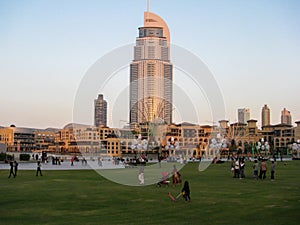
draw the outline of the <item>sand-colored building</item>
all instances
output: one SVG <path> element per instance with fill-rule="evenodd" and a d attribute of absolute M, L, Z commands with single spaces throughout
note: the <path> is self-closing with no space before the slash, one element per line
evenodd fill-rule
<path fill-rule="evenodd" d="M 49 128 L 44 130 L 42 129 L 31 128 L 17 127 L 13 125 L 9 127 L 0 128 L 0 143 L 7 145 L 7 151 L 12 152 L 31 152 L 35 150 L 48 150 L 54 143 L 56 133 L 56 129 Z"/>

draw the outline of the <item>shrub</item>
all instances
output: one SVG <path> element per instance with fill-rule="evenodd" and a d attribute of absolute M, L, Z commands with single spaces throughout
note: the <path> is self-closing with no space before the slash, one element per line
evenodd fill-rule
<path fill-rule="evenodd" d="M 28 161 L 30 158 L 30 154 L 20 154 L 20 161 Z"/>
<path fill-rule="evenodd" d="M 11 155 L 4 153 L 0 153 L 0 161 L 9 161 L 14 160 L 14 157 Z"/>
<path fill-rule="evenodd" d="M 0 153 L 0 161 L 4 161 L 6 158 L 6 153 Z"/>

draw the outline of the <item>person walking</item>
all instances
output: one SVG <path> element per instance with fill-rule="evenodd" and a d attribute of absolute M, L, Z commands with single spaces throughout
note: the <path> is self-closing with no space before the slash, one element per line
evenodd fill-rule
<path fill-rule="evenodd" d="M 273 182 L 275 178 L 274 174 L 275 174 L 276 163 L 274 159 L 271 159 L 272 162 L 271 167 L 271 179 Z"/>
<path fill-rule="evenodd" d="M 42 175 L 43 177 L 42 173 L 41 168 L 41 163 L 39 160 L 37 163 L 37 168 L 36 175 L 37 177 L 39 172 L 41 177 Z"/>
<path fill-rule="evenodd" d="M 14 161 L 14 177 L 18 176 L 17 175 L 18 167 L 18 165 L 17 161 Z"/>
<path fill-rule="evenodd" d="M 182 191 L 182 196 L 184 197 L 185 201 L 189 201 L 191 200 L 190 195 L 190 190 L 188 181 L 185 181 L 184 184 L 184 188 L 183 186 L 181 193 Z"/>
<path fill-rule="evenodd" d="M 10 173 L 8 177 L 9 179 L 11 176 L 12 174 L 14 178 L 15 177 L 14 172 L 14 166 L 13 161 L 10 161 Z"/>

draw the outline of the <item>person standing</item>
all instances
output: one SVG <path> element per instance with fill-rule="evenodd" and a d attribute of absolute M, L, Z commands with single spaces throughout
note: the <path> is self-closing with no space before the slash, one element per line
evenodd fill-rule
<path fill-rule="evenodd" d="M 14 172 L 14 166 L 13 161 L 10 161 L 10 173 L 8 177 L 9 179 L 11 176 L 12 174 L 14 178 L 15 177 Z"/>
<path fill-rule="evenodd" d="M 189 201 L 191 200 L 190 195 L 190 190 L 188 181 L 185 181 L 184 184 L 184 188 L 183 186 L 181 193 L 182 191 L 182 196 L 184 197 L 185 201 Z"/>
<path fill-rule="evenodd" d="M 174 175 L 177 179 L 178 172 L 176 166 L 177 165 L 173 165 L 172 175 Z"/>
<path fill-rule="evenodd" d="M 102 167 L 102 159 L 99 155 L 98 160 L 98 166 Z"/>
<path fill-rule="evenodd" d="M 234 177 L 235 169 L 235 165 L 234 158 L 232 158 L 231 161 L 231 171 L 232 177 Z"/>
<path fill-rule="evenodd" d="M 177 170 L 176 165 L 173 165 L 172 178 L 172 182 L 174 187 L 176 187 L 176 183 L 177 184 L 181 183 L 181 176 Z"/>
<path fill-rule="evenodd" d="M 41 163 L 39 160 L 37 163 L 37 168 L 36 175 L 37 177 L 39 172 L 41 177 L 42 175 L 43 177 L 42 173 L 41 168 Z"/>
<path fill-rule="evenodd" d="M 180 164 L 183 164 L 185 162 L 183 160 L 183 156 L 181 154 L 180 157 Z"/>
<path fill-rule="evenodd" d="M 266 178 L 267 166 L 266 160 L 263 160 L 261 163 L 260 174 L 259 178 L 261 179 L 265 179 Z"/>
<path fill-rule="evenodd" d="M 258 163 L 257 159 L 254 160 L 253 169 L 253 177 L 256 179 L 258 179 Z"/>
<path fill-rule="evenodd" d="M 240 168 L 239 159 L 237 158 L 235 162 L 234 173 L 234 178 L 239 178 L 240 174 Z"/>
<path fill-rule="evenodd" d="M 14 177 L 18 176 L 17 175 L 18 167 L 18 165 L 17 161 L 14 161 Z"/>
<path fill-rule="evenodd" d="M 274 177 L 275 171 L 276 163 L 274 159 L 271 159 L 272 162 L 271 167 L 271 180 L 274 181 L 275 177 L 275 175 Z"/>
<path fill-rule="evenodd" d="M 144 185 L 144 165 L 141 165 L 139 171 L 138 179 L 139 179 L 141 185 Z"/>
<path fill-rule="evenodd" d="M 245 172 L 244 174 L 245 164 L 245 160 L 243 157 L 240 162 L 240 179 L 246 178 L 245 177 Z"/>
<path fill-rule="evenodd" d="M 72 156 L 71 161 L 71 166 L 74 166 L 74 162 L 75 158 L 76 157 Z"/>

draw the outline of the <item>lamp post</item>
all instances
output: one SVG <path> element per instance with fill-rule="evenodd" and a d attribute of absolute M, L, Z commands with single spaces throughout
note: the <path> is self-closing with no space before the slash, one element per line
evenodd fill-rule
<path fill-rule="evenodd" d="M 269 153 L 270 147 L 269 143 L 264 141 L 264 138 L 262 138 L 261 141 L 257 142 L 256 148 L 258 153 L 260 154 L 261 152 L 263 155 L 264 156 Z"/>
<path fill-rule="evenodd" d="M 167 143 L 165 147 L 165 150 L 171 150 L 171 156 L 172 154 L 171 159 L 172 161 L 176 161 L 176 151 L 177 153 L 180 149 L 179 142 L 177 141 L 175 141 L 174 137 L 171 137 L 171 141 L 167 141 Z"/>
<path fill-rule="evenodd" d="M 296 155 L 299 160 L 300 156 L 300 139 L 298 139 L 297 142 L 293 143 L 292 148 L 294 154 L 296 151 Z"/>
<path fill-rule="evenodd" d="M 135 155 L 137 155 L 137 152 L 141 152 L 140 153 L 147 150 L 148 143 L 146 139 L 142 140 L 142 138 L 141 134 L 139 134 L 137 139 L 135 139 L 133 140 L 133 144 L 131 146 L 131 150 L 132 148 L 135 152 Z"/>
<path fill-rule="evenodd" d="M 213 151 L 212 154 L 213 157 L 216 157 L 216 155 L 219 160 L 220 156 L 220 151 L 225 148 L 227 147 L 226 140 L 227 139 L 221 138 L 221 134 L 217 134 L 216 138 L 213 138 L 212 137 L 211 142 L 209 146 L 210 150 L 210 154 L 212 150 Z"/>

